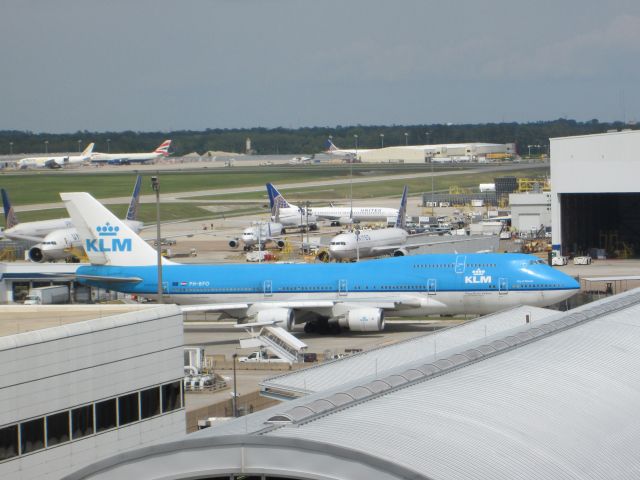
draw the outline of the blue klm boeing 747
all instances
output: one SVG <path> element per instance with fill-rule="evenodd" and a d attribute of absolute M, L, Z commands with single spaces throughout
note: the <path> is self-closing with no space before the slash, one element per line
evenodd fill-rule
<path fill-rule="evenodd" d="M 184 311 L 217 311 L 242 321 L 277 324 L 291 330 L 297 323 L 305 323 L 306 332 L 340 326 L 356 331 L 383 331 L 385 316 L 408 316 L 442 314 L 486 314 L 517 305 L 547 306 L 562 301 L 577 292 L 579 285 L 574 279 L 550 267 L 535 256 L 520 254 L 427 254 L 344 264 L 262 264 L 182 265 L 163 259 L 162 273 L 164 301 L 181 305 Z M 79 281 L 93 286 L 153 298 L 157 298 L 157 252 L 88 193 L 61 193 L 62 198 L 79 232 L 92 265 L 79 267 L 76 273 Z"/>

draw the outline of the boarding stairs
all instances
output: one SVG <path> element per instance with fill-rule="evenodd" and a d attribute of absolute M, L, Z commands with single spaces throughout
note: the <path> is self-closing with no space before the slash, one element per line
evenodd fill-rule
<path fill-rule="evenodd" d="M 252 338 L 240 340 L 241 348 L 264 348 L 270 353 L 291 363 L 295 363 L 299 361 L 307 347 L 307 345 L 283 328 L 270 325 L 261 325 L 259 329 L 254 329 L 257 324 L 252 324 L 249 328 L 245 328 Z"/>

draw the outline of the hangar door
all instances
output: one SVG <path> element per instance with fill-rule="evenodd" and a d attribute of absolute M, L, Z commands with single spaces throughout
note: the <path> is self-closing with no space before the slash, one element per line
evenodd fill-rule
<path fill-rule="evenodd" d="M 540 214 L 534 213 L 536 214 L 520 214 L 518 218 L 519 223 L 518 227 L 520 231 L 525 231 L 529 232 L 533 230 L 536 231 L 540 229 L 541 222 L 540 218 Z"/>
<path fill-rule="evenodd" d="M 604 249 L 609 258 L 640 258 L 640 193 L 598 193 L 590 194 L 560 194 L 561 218 L 561 241 L 564 254 L 590 254 L 594 248 Z"/>

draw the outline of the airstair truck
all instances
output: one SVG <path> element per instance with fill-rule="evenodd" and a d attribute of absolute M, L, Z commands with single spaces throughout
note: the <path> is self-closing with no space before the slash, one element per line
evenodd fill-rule
<path fill-rule="evenodd" d="M 57 304 L 69 303 L 69 287 L 65 285 L 57 285 L 53 286 L 50 286 L 31 288 L 24 302 L 25 305 L 34 305 Z"/>

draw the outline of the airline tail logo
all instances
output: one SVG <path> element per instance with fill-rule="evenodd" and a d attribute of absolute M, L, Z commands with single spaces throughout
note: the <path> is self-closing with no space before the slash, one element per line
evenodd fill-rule
<path fill-rule="evenodd" d="M 127 220 L 136 220 L 138 212 L 140 195 L 142 177 L 138 174 L 136 181 L 133 192 L 132 197 L 126 217 Z"/>
<path fill-rule="evenodd" d="M 171 144 L 171 140 L 165 140 L 154 152 L 158 154 L 160 154 L 164 156 L 168 156 L 169 154 L 169 149 Z"/>
<path fill-rule="evenodd" d="M 329 152 L 333 152 L 335 151 L 339 149 L 333 144 L 333 142 L 329 139 L 327 139 L 326 145 L 328 153 Z"/>
<path fill-rule="evenodd" d="M 400 206 L 398 213 L 398 218 L 397 216 L 395 227 L 398 228 L 404 228 L 406 225 L 406 212 L 407 200 L 408 186 L 405 184 L 404 188 Z"/>
<path fill-rule="evenodd" d="M 267 187 L 271 208 L 273 212 L 275 209 L 286 208 L 290 208 L 290 206 L 279 191 L 270 183 L 268 183 Z"/>
<path fill-rule="evenodd" d="M 465 281 L 464 279 L 465 284 L 482 284 L 491 283 L 492 279 L 491 275 L 485 275 L 485 270 L 479 268 L 472 271 L 472 276 L 465 276 Z"/>
<path fill-rule="evenodd" d="M 19 222 L 16 215 L 12 205 L 11 206 L 8 196 L 5 189 L 1 189 L 1 192 L 4 210 L 5 220 L 5 228 L 11 228 L 18 224 Z"/>
<path fill-rule="evenodd" d="M 82 153 L 83 158 L 84 157 L 88 157 L 92 154 L 94 146 L 94 142 L 90 143 Z"/>
<path fill-rule="evenodd" d="M 120 228 L 117 226 L 112 226 L 108 222 L 103 225 L 96 227 L 96 231 L 99 238 L 95 239 L 85 239 L 85 248 L 87 252 L 132 252 L 132 242 L 130 238 L 118 238 Z"/>

